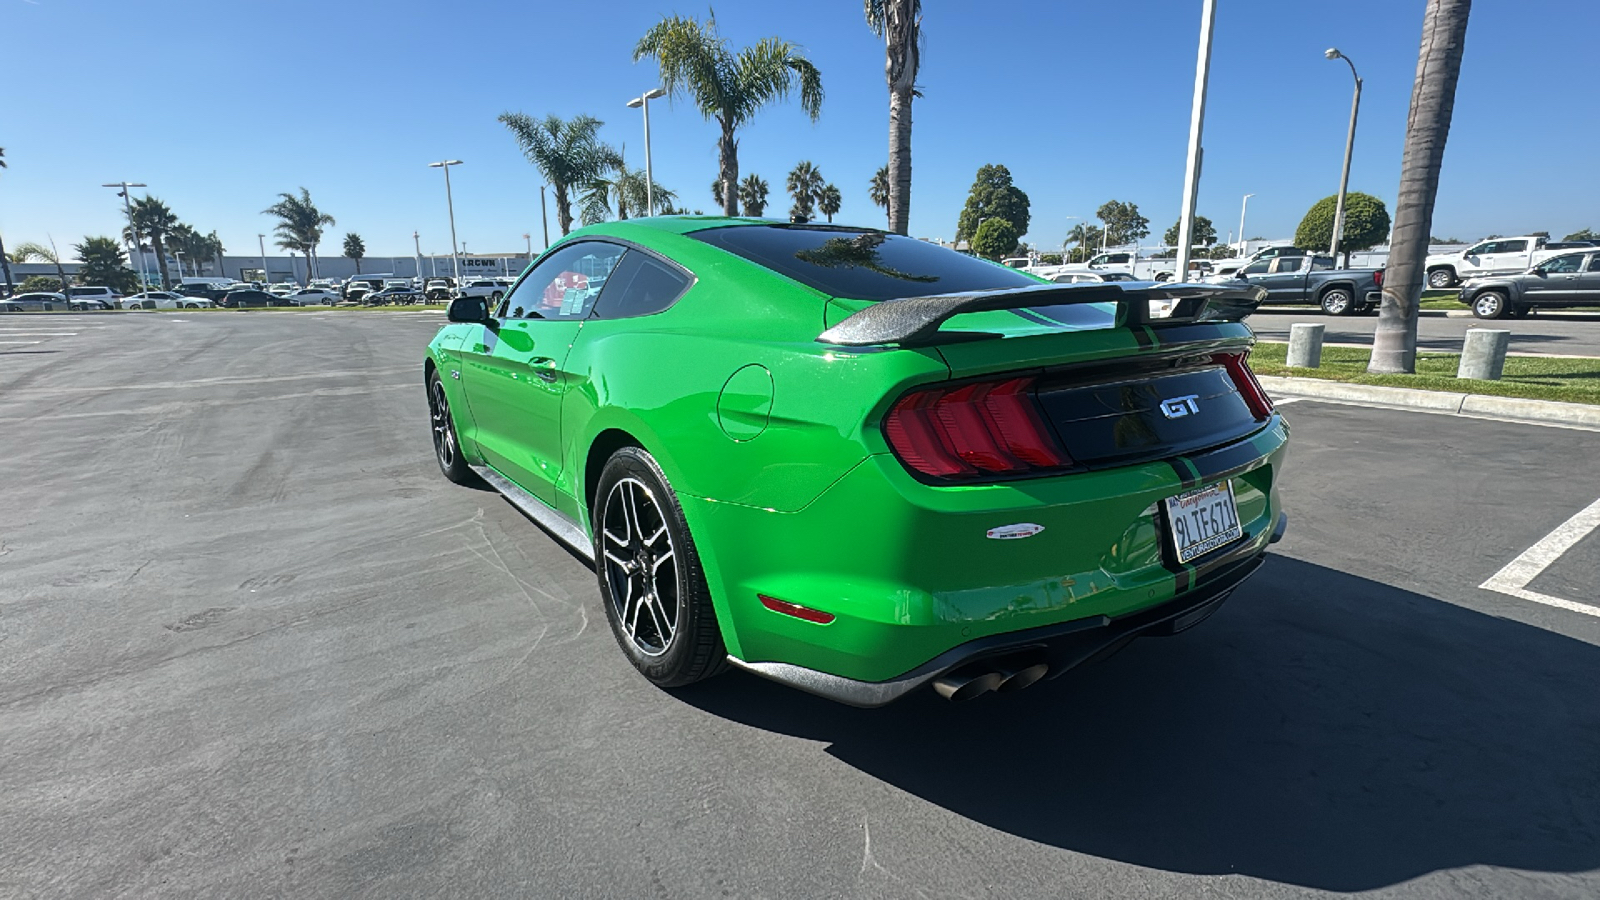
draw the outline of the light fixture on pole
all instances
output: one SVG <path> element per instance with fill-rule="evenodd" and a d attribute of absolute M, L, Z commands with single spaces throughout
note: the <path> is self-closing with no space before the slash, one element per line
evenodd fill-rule
<path fill-rule="evenodd" d="M 648 106 L 649 100 L 666 96 L 666 90 L 656 86 L 639 97 L 629 100 L 626 105 L 630 108 L 642 107 L 643 111 L 646 159 L 646 171 L 647 209 L 650 216 L 655 215 L 653 199 L 653 176 L 651 162 L 651 148 Z"/>
<path fill-rule="evenodd" d="M 530 261 L 532 257 L 531 244 L 531 233 L 524 233 L 523 236 L 527 245 L 527 255 Z"/>
<path fill-rule="evenodd" d="M 138 243 L 138 236 L 134 225 L 129 188 L 134 187 L 148 187 L 143 183 L 130 183 L 125 182 L 102 184 L 108 188 L 119 188 L 119 196 L 124 200 L 125 210 L 128 221 L 129 254 L 131 259 L 134 253 L 138 253 L 138 268 L 141 290 L 148 289 L 143 253 Z"/>
<path fill-rule="evenodd" d="M 415 251 L 415 269 L 416 277 L 419 281 L 423 278 L 421 270 L 421 263 L 422 255 L 420 249 L 420 236 L 418 231 L 414 230 L 413 234 Z"/>
<path fill-rule="evenodd" d="M 1345 205 L 1354 138 L 1363 83 L 1351 60 L 1336 48 L 1330 48 L 1324 52 L 1327 59 L 1343 59 L 1350 68 L 1354 82 L 1354 90 L 1343 165 L 1338 194 L 1330 244 L 1330 254 L 1335 258 L 1334 266 L 1338 265 L 1338 247 L 1343 235 Z"/>
<path fill-rule="evenodd" d="M 1241 215 L 1238 233 L 1240 244 L 1238 254 L 1243 257 L 1246 249 L 1244 226 L 1248 200 L 1256 194 L 1248 193 L 1243 196 L 1241 207 Z"/>
<path fill-rule="evenodd" d="M 451 191 L 449 171 L 449 166 L 464 164 L 459 160 L 447 160 L 438 162 L 430 163 L 428 167 L 442 168 L 444 172 L 447 191 L 447 205 L 449 212 L 452 246 L 453 273 L 459 284 L 460 274 L 460 262 L 457 247 L 456 232 L 453 213 L 453 197 Z"/>
<path fill-rule="evenodd" d="M 1184 188 L 1179 223 L 1179 244 L 1175 266 L 1174 280 L 1182 283 L 1189 280 L 1189 264 L 1192 252 L 1194 216 L 1203 159 L 1202 139 L 1215 11 L 1215 0 L 1204 0 L 1192 103 Z"/>
<path fill-rule="evenodd" d="M 264 234 L 258 234 L 258 244 L 260 248 L 262 268 L 262 280 L 264 285 L 267 279 L 267 259 L 264 247 Z"/>

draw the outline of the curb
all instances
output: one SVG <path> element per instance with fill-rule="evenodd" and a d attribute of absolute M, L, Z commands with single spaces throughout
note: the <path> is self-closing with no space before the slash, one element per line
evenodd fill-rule
<path fill-rule="evenodd" d="M 1548 423 L 1600 430 L 1600 406 L 1593 405 L 1473 394 L 1354 384 L 1317 379 L 1274 376 L 1258 376 L 1258 380 L 1268 391 L 1305 397 L 1461 416 L 1499 418 Z"/>

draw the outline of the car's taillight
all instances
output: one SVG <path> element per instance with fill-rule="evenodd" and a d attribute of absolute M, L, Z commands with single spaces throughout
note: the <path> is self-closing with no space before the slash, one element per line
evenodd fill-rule
<path fill-rule="evenodd" d="M 1051 433 L 1041 417 L 1031 393 L 1033 378 L 1016 378 L 994 382 L 984 382 L 914 391 L 897 401 L 884 420 L 885 436 L 906 466 L 920 474 L 942 479 L 966 479 L 991 474 L 1006 475 L 1069 467 L 1073 462 Z"/>
<path fill-rule="evenodd" d="M 1248 352 L 1215 354 L 1213 362 L 1224 366 L 1239 393 L 1256 419 L 1264 420 L 1271 416 L 1274 409 L 1272 401 L 1261 386 L 1247 363 Z"/>
<path fill-rule="evenodd" d="M 1385 270 L 1381 268 L 1375 271 L 1374 276 L 1375 286 L 1381 288 L 1384 280 Z"/>

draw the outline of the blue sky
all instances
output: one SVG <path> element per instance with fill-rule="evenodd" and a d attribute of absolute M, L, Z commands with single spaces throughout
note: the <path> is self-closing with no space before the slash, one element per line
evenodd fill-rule
<path fill-rule="evenodd" d="M 304 186 L 338 222 L 323 253 L 332 256 L 346 230 L 363 234 L 371 255 L 411 255 L 413 230 L 421 231 L 423 252 L 449 252 L 443 178 L 426 163 L 453 156 L 467 163 L 452 174 L 458 233 L 470 252 L 510 251 L 530 232 L 540 247 L 539 176 L 495 118 L 503 111 L 594 115 L 605 121 L 604 136 L 638 166 L 644 153 L 640 115 L 623 104 L 658 81 L 653 63 L 630 61 L 636 38 L 665 12 L 705 15 L 704 4 L 651 0 L 592 2 L 390 2 L 0 0 L 0 33 L 6 33 L 0 137 L 10 168 L 0 175 L 0 232 L 9 244 L 52 236 L 62 246 L 121 227 L 120 206 L 103 181 L 141 181 L 202 232 L 217 229 L 231 253 L 253 253 L 276 193 Z M 915 102 L 913 235 L 949 238 L 975 171 L 985 163 L 1004 163 L 1032 200 L 1031 242 L 1047 249 L 1108 198 L 1138 203 L 1158 238 L 1179 212 L 1200 0 L 983 3 L 925 0 L 924 98 Z M 1206 126 L 1206 163 L 1198 208 L 1225 235 L 1238 226 L 1241 196 L 1251 192 L 1248 233 L 1288 238 L 1311 202 L 1336 191 L 1352 85 L 1347 67 L 1321 54 L 1334 45 L 1352 57 L 1366 82 L 1350 188 L 1378 195 L 1393 207 L 1424 3 L 1420 0 L 1219 0 Z M 1600 5 L 1589 0 L 1480 1 L 1474 8 L 1434 226 L 1441 237 L 1600 227 L 1600 181 L 1591 166 L 1600 120 L 1571 110 L 1593 81 L 1593 39 L 1600 31 Z M 770 107 L 741 135 L 740 171 L 760 173 L 779 194 L 785 173 L 800 159 L 811 159 L 844 194 L 840 221 L 882 225 L 866 184 L 888 153 L 882 46 L 864 26 L 859 0 L 804 3 L 744 0 L 717 5 L 718 24 L 738 46 L 772 34 L 796 41 L 821 69 L 827 94 L 820 123 L 812 124 L 793 102 Z M 655 176 L 691 206 L 710 212 L 716 131 L 688 102 L 655 101 L 651 107 Z"/>

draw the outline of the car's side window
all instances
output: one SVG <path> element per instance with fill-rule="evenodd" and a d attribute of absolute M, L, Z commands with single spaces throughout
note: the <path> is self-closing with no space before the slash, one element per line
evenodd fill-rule
<path fill-rule="evenodd" d="M 1279 257 L 1277 260 L 1277 266 L 1276 270 L 1277 274 L 1289 274 L 1299 272 L 1305 257 Z"/>
<path fill-rule="evenodd" d="M 1589 272 L 1600 272 L 1600 252 L 1590 258 L 1589 264 L 1587 270 Z"/>
<path fill-rule="evenodd" d="M 1581 270 L 1582 257 L 1577 255 L 1555 257 L 1541 265 L 1547 273 L 1575 273 Z"/>
<path fill-rule="evenodd" d="M 1468 249 L 1464 255 L 1468 256 L 1472 256 L 1484 254 L 1491 252 L 1491 248 L 1498 246 L 1492 242 L 1485 242 Z"/>
<path fill-rule="evenodd" d="M 1263 260 L 1251 264 L 1244 269 L 1240 274 L 1244 276 L 1262 274 L 1266 274 L 1271 264 L 1271 260 Z"/>
<path fill-rule="evenodd" d="M 578 241 L 558 249 L 536 265 L 512 290 L 503 303 L 499 315 L 502 319 L 581 319 L 588 316 L 610 275 L 625 251 L 624 247 L 600 241 Z"/>
<path fill-rule="evenodd" d="M 616 267 L 595 304 L 593 312 L 597 318 L 616 319 L 651 315 L 668 309 L 690 286 L 692 279 L 679 270 L 645 253 L 635 250 L 627 253 Z"/>
<path fill-rule="evenodd" d="M 1498 243 L 1498 249 L 1494 252 L 1525 252 L 1527 249 L 1527 241 L 1503 241 Z"/>

